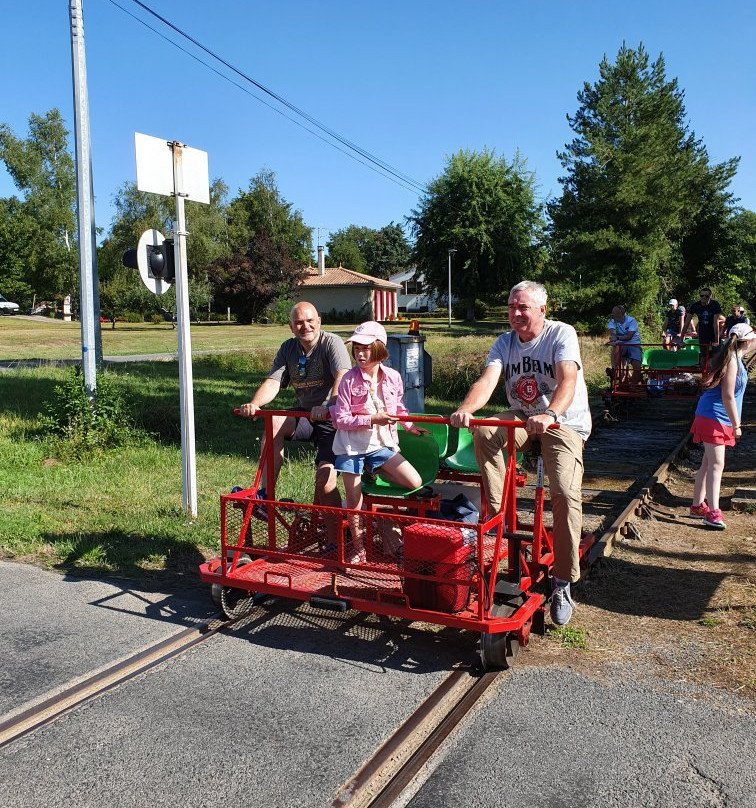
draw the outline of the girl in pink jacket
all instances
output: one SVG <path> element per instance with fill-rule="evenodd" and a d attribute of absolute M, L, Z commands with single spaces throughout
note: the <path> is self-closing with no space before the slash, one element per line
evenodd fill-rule
<path fill-rule="evenodd" d="M 411 490 L 419 488 L 422 484 L 422 479 L 416 470 L 398 451 L 397 415 L 409 415 L 403 401 L 403 385 L 400 373 L 380 363 L 388 357 L 386 331 L 379 323 L 371 321 L 359 325 L 346 343 L 352 343 L 352 352 L 356 366 L 346 373 L 340 382 L 336 404 L 331 407 L 332 420 L 337 429 L 333 445 L 336 469 L 343 475 L 347 508 L 358 510 L 362 508 L 361 474 L 365 468 L 374 473 L 380 469 L 382 475 L 393 483 Z M 365 562 L 364 531 L 359 517 L 354 516 L 349 518 L 352 535 L 352 553 L 348 563 Z M 416 427 L 411 422 L 402 422 L 402 428 L 413 434 L 427 433 L 428 430 Z"/>

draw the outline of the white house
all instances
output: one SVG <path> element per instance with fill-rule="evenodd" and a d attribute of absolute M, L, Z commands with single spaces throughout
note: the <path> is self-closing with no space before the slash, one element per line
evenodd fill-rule
<path fill-rule="evenodd" d="M 415 268 L 410 268 L 401 272 L 396 273 L 390 276 L 391 281 L 400 285 L 401 289 L 398 296 L 398 305 L 399 311 L 411 313 L 425 311 L 432 312 L 436 310 L 439 302 L 435 294 L 426 291 L 424 285 L 424 276 Z M 440 304 L 446 306 L 446 300 L 442 297 Z"/>

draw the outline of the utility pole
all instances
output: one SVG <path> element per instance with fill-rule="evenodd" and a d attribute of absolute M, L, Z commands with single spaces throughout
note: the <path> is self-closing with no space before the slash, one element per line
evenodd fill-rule
<path fill-rule="evenodd" d="M 96 371 L 102 368 L 102 351 L 99 296 L 93 185 L 91 161 L 90 136 L 83 21 L 82 0 L 70 0 L 69 8 L 70 14 L 75 130 L 75 157 L 77 193 L 78 241 L 80 292 L 79 304 L 81 329 L 82 363 L 86 391 L 91 400 L 96 390 Z"/>
<path fill-rule="evenodd" d="M 448 293 L 447 297 L 448 317 L 448 328 L 451 329 L 452 325 L 452 271 L 451 267 L 452 263 L 452 254 L 456 252 L 457 248 L 448 248 Z"/>

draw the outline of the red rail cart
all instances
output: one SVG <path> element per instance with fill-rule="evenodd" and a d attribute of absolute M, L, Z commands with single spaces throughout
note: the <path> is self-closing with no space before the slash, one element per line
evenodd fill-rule
<path fill-rule="evenodd" d="M 641 372 L 640 379 L 637 384 L 633 382 L 632 368 L 621 356 L 621 344 L 614 347 L 614 368 L 606 368 L 610 379 L 610 386 L 604 394 L 604 401 L 608 409 L 613 404 L 622 400 L 631 399 L 663 397 L 667 399 L 687 399 L 699 397 L 701 390 L 701 378 L 708 370 L 709 351 L 713 346 L 699 346 L 697 340 L 686 339 L 684 344 L 676 350 L 667 350 L 660 344 L 644 344 L 636 346 L 642 349 Z"/>
<path fill-rule="evenodd" d="M 440 518 L 440 495 L 429 486 L 438 479 L 480 484 L 480 473 L 468 457 L 467 464 L 460 461 L 466 441 L 458 440 L 454 453 L 449 451 L 449 420 L 440 416 L 416 415 L 403 419 L 424 425 L 432 434 L 415 436 L 399 430 L 401 451 L 421 473 L 425 486 L 412 493 L 378 480 L 363 482 L 364 503 L 362 512 L 275 499 L 272 467 L 272 416 L 308 416 L 303 412 L 265 410 L 258 414 L 266 420 L 263 456 L 251 488 L 220 496 L 221 555 L 200 566 L 200 579 L 212 585 L 213 600 L 231 618 L 247 610 L 251 596 L 263 594 L 309 602 L 313 607 L 344 611 L 351 609 L 480 632 L 481 656 L 485 668 L 509 667 L 532 630 L 542 634 L 553 559 L 552 535 L 543 522 L 544 491 L 542 459 L 538 458 L 533 518 L 529 523 L 518 520 L 516 490 L 526 482 L 517 468 L 514 433 L 523 423 L 477 418 L 475 424 L 507 427 L 509 448 L 502 508 L 498 514 L 481 514 L 482 521 L 473 524 Z M 350 563 L 351 526 L 356 518 L 361 518 L 367 562 Z M 264 458 L 267 462 L 267 499 L 258 499 Z M 582 557 L 594 539 L 586 535 L 581 544 Z"/>

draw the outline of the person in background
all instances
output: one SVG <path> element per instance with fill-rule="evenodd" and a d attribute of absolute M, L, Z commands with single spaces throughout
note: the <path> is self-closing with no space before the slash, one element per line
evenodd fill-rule
<path fill-rule="evenodd" d="M 312 440 L 316 447 L 315 463 L 316 467 L 314 504 L 341 507 L 341 500 L 337 485 L 338 476 L 333 466 L 334 456 L 332 448 L 336 428 L 330 422 L 329 407 L 335 400 L 339 382 L 351 365 L 344 343 L 338 335 L 321 330 L 321 320 L 315 307 L 310 302 L 300 302 L 291 309 L 289 326 L 294 336 L 280 346 L 268 377 L 254 394 L 250 402 L 240 406 L 240 414 L 247 417 L 255 417 L 263 406 L 273 401 L 281 389 L 291 385 L 296 395 L 299 408 L 310 413 L 309 418 L 295 418 L 291 416 L 276 416 L 272 417 L 273 439 L 274 479 L 278 478 L 282 463 L 285 440 Z M 261 487 L 257 495 L 259 499 L 268 499 L 266 489 Z M 263 466 L 261 481 L 265 486 L 267 468 Z M 258 508 L 256 515 L 264 517 L 265 511 Z"/>
<path fill-rule="evenodd" d="M 690 512 L 691 516 L 701 517 L 706 526 L 721 530 L 726 529 L 719 503 L 721 482 L 725 461 L 725 446 L 733 446 L 742 436 L 742 411 L 743 399 L 748 379 L 748 369 L 744 361 L 744 356 L 756 347 L 756 335 L 750 325 L 741 323 L 733 326 L 723 347 L 713 358 L 708 372 L 703 381 L 704 391 L 699 400 L 691 430 L 694 442 L 703 443 L 704 453 L 701 465 L 696 475 Z"/>
<path fill-rule="evenodd" d="M 683 332 L 682 330 L 686 314 L 686 310 L 684 306 L 680 306 L 677 299 L 673 298 L 668 301 L 668 309 L 665 314 L 661 334 L 663 347 L 668 350 L 676 350 L 678 345 L 683 345 Z"/>
<path fill-rule="evenodd" d="M 630 384 L 636 386 L 642 383 L 641 374 L 641 364 L 642 354 L 640 344 L 640 336 L 637 321 L 626 313 L 625 306 L 617 305 L 612 310 L 612 317 L 608 323 L 610 338 L 609 343 L 612 347 L 611 361 L 613 370 L 618 360 L 623 363 L 628 361 L 632 369 Z"/>
<path fill-rule="evenodd" d="M 497 419 L 523 421 L 526 428 L 514 430 L 518 451 L 531 439 L 540 440 L 541 452 L 549 482 L 553 521 L 554 558 L 550 615 L 555 624 L 564 625 L 570 620 L 574 605 L 569 586 L 580 579 L 579 548 L 582 531 L 582 500 L 583 444 L 590 434 L 592 423 L 577 334 L 571 325 L 546 319 L 547 291 L 542 284 L 524 280 L 510 289 L 508 304 L 511 332 L 500 335 L 489 352 L 483 373 L 471 387 L 460 406 L 450 417 L 451 426 L 470 429 L 473 414 L 487 403 L 502 377 L 510 409 L 493 416 Z M 508 433 L 506 427 L 474 427 L 474 444 L 489 519 L 501 510 L 506 463 L 503 452 L 506 448 Z M 558 421 L 559 429 L 548 428 Z"/>
<path fill-rule="evenodd" d="M 398 451 L 397 415 L 410 415 L 403 402 L 403 384 L 401 375 L 395 370 L 381 363 L 388 357 L 386 331 L 379 322 L 369 321 L 358 326 L 347 342 L 352 344 L 352 354 L 357 365 L 344 375 L 339 386 L 336 402 L 331 408 L 332 418 L 337 431 L 333 443 L 335 469 L 342 474 L 347 508 L 361 511 L 362 503 L 361 476 L 364 468 L 373 473 L 378 471 L 393 483 L 409 490 L 420 488 L 423 482 L 416 469 Z M 364 529 L 360 516 L 353 515 L 349 518 L 352 537 L 352 548 L 348 563 L 364 563 L 366 559 L 364 544 Z M 413 434 L 427 434 L 428 430 L 416 427 L 410 422 L 404 421 L 401 428 Z"/>
<path fill-rule="evenodd" d="M 749 318 L 745 316 L 745 309 L 739 305 L 732 306 L 731 314 L 725 318 L 720 338 L 721 341 L 725 341 L 732 327 L 737 324 L 750 324 Z"/>
<path fill-rule="evenodd" d="M 708 357 L 710 347 L 718 344 L 720 330 L 724 319 L 719 302 L 712 298 L 711 288 L 705 287 L 700 290 L 699 299 L 688 307 L 682 334 L 687 334 L 689 326 L 693 317 L 697 317 L 697 328 L 699 343 L 703 356 Z"/>

